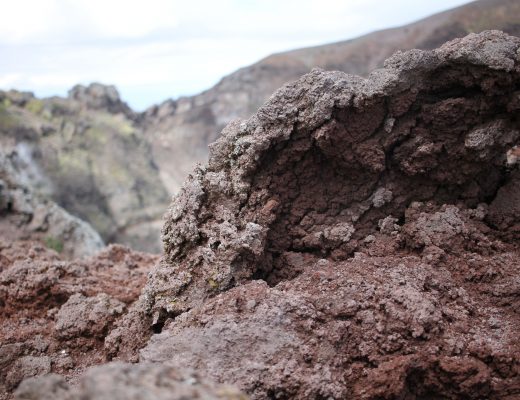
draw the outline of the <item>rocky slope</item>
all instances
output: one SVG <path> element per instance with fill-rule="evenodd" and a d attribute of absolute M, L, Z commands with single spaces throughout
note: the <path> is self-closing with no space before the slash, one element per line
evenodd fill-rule
<path fill-rule="evenodd" d="M 155 160 L 159 168 L 163 182 L 172 192 L 176 192 L 196 162 L 206 162 L 208 153 L 207 145 L 217 139 L 224 126 L 235 118 L 249 117 L 263 104 L 274 91 L 286 83 L 295 80 L 315 67 L 365 76 L 375 69 L 382 66 L 383 61 L 398 50 L 421 49 L 433 49 L 448 40 L 489 29 L 502 30 L 512 35 L 520 36 L 520 3 L 515 0 L 480 0 L 462 7 L 445 12 L 406 26 L 377 32 L 352 40 L 272 55 L 250 66 L 241 69 L 224 78 L 214 87 L 198 95 L 167 101 L 146 111 L 144 127 L 151 142 Z"/>
<path fill-rule="evenodd" d="M 520 396 L 519 295 L 520 176 L 518 170 L 520 135 L 520 39 L 494 31 L 455 40 L 436 50 L 398 53 L 366 79 L 338 72 L 315 70 L 281 89 L 248 120 L 230 123 L 212 149 L 208 165 L 195 169 L 169 207 L 163 231 L 165 254 L 152 270 L 138 300 L 134 299 L 145 281 L 139 271 L 130 288 L 132 295 L 122 297 L 129 284 L 122 285 L 137 255 L 126 251 L 120 282 L 100 279 L 113 256 L 98 270 L 96 261 L 67 268 L 40 250 L 23 260 L 16 250 L 4 249 L 5 266 L 0 279 L 0 305 L 3 309 L 2 370 L 11 391 L 21 378 L 51 371 L 61 373 L 74 383 L 78 378 L 76 369 L 114 359 L 162 364 L 173 371 L 194 367 L 203 378 L 236 385 L 254 399 L 354 398 L 359 399 L 515 399 Z M 53 376 L 21 384 L 17 398 L 43 399 L 70 388 L 58 377 Z M 109 391 L 94 392 L 97 385 L 106 386 L 106 368 L 83 377 L 77 393 L 101 400 Z M 116 387 L 130 375 L 147 382 L 158 372 L 137 367 L 115 367 Z M 30 324 L 30 338 L 17 333 L 23 313 L 45 319 L 41 329 Z M 57 362 L 65 343 L 73 361 Z M 70 270 L 64 281 L 53 277 Z"/>
<path fill-rule="evenodd" d="M 31 187 L 31 170 L 17 152 L 5 154 L 0 150 L 0 240 L 12 241 L 17 240 L 37 240 L 68 258 L 78 258 L 94 254 L 100 250 L 104 245 L 100 236 L 89 224 L 71 215 L 64 209 L 45 197 L 35 192 Z"/>
<path fill-rule="evenodd" d="M 94 84 L 87 87 L 77 86 L 71 90 L 67 99 L 60 98 L 36 99 L 29 93 L 13 92 L 0 92 L 0 145 L 5 152 L 16 152 L 24 167 L 27 177 L 27 185 L 37 192 L 52 199 L 71 213 L 89 222 L 101 235 L 105 241 L 125 243 L 135 248 L 158 252 L 160 248 L 159 231 L 163 212 L 169 200 L 169 195 L 158 176 L 157 168 L 150 154 L 150 148 L 136 122 L 137 116 L 120 100 L 115 88 Z"/>
<path fill-rule="evenodd" d="M 145 282 L 148 271 L 157 260 L 157 256 L 136 252 L 118 245 L 111 246 L 94 256 L 83 260 L 64 261 L 55 253 L 36 243 L 24 241 L 2 241 L 0 247 L 0 397 L 4 399 L 24 378 L 54 372 L 63 374 L 73 379 L 89 366 L 106 362 L 103 339 L 120 317 L 126 313 L 129 307 L 137 298 Z"/>

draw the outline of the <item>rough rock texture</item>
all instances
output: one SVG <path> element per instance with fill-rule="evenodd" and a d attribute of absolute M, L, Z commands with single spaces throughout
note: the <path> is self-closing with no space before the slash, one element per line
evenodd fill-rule
<path fill-rule="evenodd" d="M 377 232 L 359 248 L 354 257 L 346 261 L 320 260 L 299 262 L 302 273 L 273 287 L 259 280 L 239 286 L 178 317 L 150 340 L 141 353 L 141 360 L 198 368 L 199 372 L 215 380 L 237 384 L 254 398 L 414 399 L 435 398 L 449 399 L 472 398 L 513 399 L 520 395 L 520 348 L 517 342 L 520 319 L 517 311 L 520 267 L 518 247 L 500 241 L 472 210 L 461 211 L 457 206 L 440 207 L 416 203 L 408 213 L 400 232 L 384 234 Z M 423 231 L 425 220 L 431 221 Z M 420 242 L 421 250 L 413 251 Z M 430 243 L 422 246 L 426 237 Z"/>
<path fill-rule="evenodd" d="M 131 304 L 114 292 L 126 287 L 121 282 L 108 284 L 112 291 L 95 289 L 88 293 L 74 288 L 64 296 L 50 297 L 59 305 L 49 306 L 53 318 L 46 323 L 57 343 L 74 343 L 75 350 L 90 342 L 91 350 L 77 359 L 78 366 L 95 364 L 106 358 L 165 364 L 177 369 L 192 368 L 208 379 L 237 386 L 254 399 L 517 399 L 520 395 L 520 302 L 520 250 L 518 246 L 518 146 L 520 142 L 520 40 L 495 30 L 449 42 L 437 50 L 398 53 L 366 79 L 341 73 L 316 70 L 279 90 L 251 119 L 230 123 L 212 149 L 208 166 L 197 168 L 171 203 L 163 230 L 165 255 L 152 271 L 139 299 Z M 51 279 L 56 268 L 35 269 L 33 263 L 15 259 L 13 266 L 25 265 L 23 274 L 41 278 L 24 280 L 12 266 L 1 277 L 0 305 L 14 313 L 18 337 L 22 313 L 30 313 L 41 293 L 60 293 L 71 286 Z M 6 349 L 8 391 L 12 390 L 21 377 L 59 370 L 55 351 L 35 350 L 22 352 L 16 347 Z M 42 382 L 42 396 L 68 387 L 57 377 Z M 19 395 L 33 396 L 35 388 L 29 383 L 21 385 Z M 97 383 L 91 381 L 78 391 L 89 396 Z M 70 322 L 80 314 L 86 317 L 79 325 Z M 27 338 L 15 341 L 21 346 L 32 342 Z M 30 308 L 20 306 L 28 295 Z"/>
<path fill-rule="evenodd" d="M 366 79 L 318 69 L 281 89 L 249 120 L 232 122 L 212 147 L 209 164 L 194 171 L 170 206 L 163 232 L 165 257 L 151 275 L 136 313 L 157 331 L 140 354 L 142 360 L 194 367 L 215 380 L 237 384 L 254 398 L 407 398 L 491 398 L 512 399 L 520 396 L 520 363 L 518 299 L 519 257 L 516 208 L 517 168 L 507 157 L 519 142 L 520 41 L 495 30 L 449 42 L 437 50 L 398 53 Z"/>
<path fill-rule="evenodd" d="M 5 154 L 0 150 L 0 238 L 10 241 L 24 239 L 39 240 L 47 246 L 70 258 L 76 258 L 91 255 L 100 250 L 104 245 L 100 236 L 89 224 L 71 215 L 58 205 L 32 190 L 30 186 L 30 172 L 17 152 Z"/>
<path fill-rule="evenodd" d="M 206 163 L 208 154 L 207 146 L 218 138 L 223 127 L 235 118 L 249 118 L 269 97 L 274 91 L 286 83 L 295 80 L 315 67 L 364 76 L 383 65 L 383 61 L 399 50 L 420 49 L 432 49 L 452 39 L 488 29 L 497 29 L 520 37 L 520 3 L 516 0 L 480 0 L 430 17 L 409 25 L 372 33 L 355 39 L 271 55 L 252 65 L 243 68 L 225 77 L 215 87 L 195 96 L 166 101 L 159 105 L 151 107 L 144 115 L 144 124 L 147 135 L 151 140 L 155 160 L 159 167 L 162 180 L 170 190 L 176 192 L 192 169 L 196 162 Z"/>
<path fill-rule="evenodd" d="M 129 245 L 133 248 L 158 253 L 160 249 L 160 229 L 162 216 L 170 198 L 158 175 L 158 170 L 153 160 L 150 147 L 137 123 L 137 117 L 120 98 L 114 87 L 93 84 L 87 87 L 77 86 L 72 89 L 67 99 L 61 98 L 37 99 L 29 93 L 11 92 L 0 92 L 0 144 L 5 152 L 16 152 L 28 179 L 27 186 L 52 199 L 72 214 L 90 223 L 101 235 L 107 243 L 119 242 Z"/>
<path fill-rule="evenodd" d="M 365 79 L 336 72 L 316 70 L 280 90 L 250 120 L 233 122 L 223 131 L 222 136 L 212 147 L 209 166 L 197 169 L 187 181 L 167 213 L 163 234 L 165 259 L 149 282 L 146 293 L 155 309 L 177 314 L 203 302 L 209 295 L 253 278 L 262 278 L 273 284 L 277 284 L 279 274 L 291 275 L 290 265 L 295 257 L 344 259 L 352 254 L 361 240 L 378 229 L 379 221 L 390 215 L 402 220 L 406 208 L 414 201 L 433 201 L 439 205 L 459 202 L 468 208 L 500 201 L 499 190 L 506 190 L 517 175 L 509 174 L 505 154 L 519 142 L 520 132 L 518 124 L 519 40 L 496 31 L 449 42 L 438 50 L 427 52 L 417 50 L 397 54 L 386 62 L 386 69 L 378 70 Z M 454 211 L 448 208 L 438 219 L 451 219 Z M 439 221 L 433 220 L 423 228 L 434 230 Z"/>
<path fill-rule="evenodd" d="M 110 246 L 95 256 L 79 261 L 62 261 L 57 254 L 34 242 L 12 242 L 0 241 L 0 399 L 6 398 L 22 379 L 51 372 L 63 374 L 72 380 L 87 367 L 108 361 L 103 339 L 117 325 L 118 321 L 137 298 L 145 282 L 148 271 L 157 260 L 156 256 L 135 252 L 118 245 Z"/>
<path fill-rule="evenodd" d="M 142 251 L 160 252 L 161 247 L 159 231 L 162 225 L 161 217 L 170 200 L 169 196 L 177 192 L 196 162 L 207 162 L 208 144 L 216 140 L 224 126 L 237 117 L 246 118 L 252 115 L 276 89 L 317 67 L 365 76 L 396 51 L 414 48 L 431 49 L 451 39 L 487 29 L 499 29 L 513 35 L 520 35 L 520 3 L 516 0 L 480 0 L 403 27 L 377 32 L 347 41 L 275 54 L 225 77 L 213 88 L 194 96 L 168 100 L 141 113 L 133 112 L 120 98 L 115 87 L 96 83 L 86 86 L 78 85 L 71 89 L 67 98 L 36 99 L 30 92 L 0 91 L 0 145 L 5 149 L 16 150 L 31 173 L 32 186 L 52 199 L 72 214 L 90 223 L 107 243 L 122 243 Z"/>
<path fill-rule="evenodd" d="M 114 363 L 90 369 L 80 380 L 78 387 L 71 387 L 60 375 L 51 375 L 41 378 L 35 378 L 24 381 L 16 392 L 15 399 L 20 400 L 172 400 L 247 400 L 246 396 L 235 388 L 227 385 L 219 385 L 205 379 L 196 373 L 183 369 L 151 364 L 132 365 L 132 364 Z"/>

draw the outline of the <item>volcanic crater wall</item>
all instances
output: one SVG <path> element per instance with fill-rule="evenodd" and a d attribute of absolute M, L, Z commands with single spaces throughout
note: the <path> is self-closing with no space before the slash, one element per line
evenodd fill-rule
<path fill-rule="evenodd" d="M 250 279 L 261 278 L 272 284 L 297 275 L 306 261 L 327 258 L 342 260 L 352 255 L 362 240 L 379 229 L 386 217 L 403 220 L 405 208 L 415 201 L 456 204 L 474 208 L 481 203 L 492 203 L 500 187 L 511 179 L 507 156 L 520 138 L 518 111 L 520 104 L 519 40 L 495 31 L 451 41 L 435 51 L 413 50 L 395 55 L 366 79 L 337 72 L 325 72 L 317 69 L 281 89 L 249 120 L 232 122 L 213 145 L 208 166 L 199 168 L 190 176 L 168 211 L 163 233 L 165 256 L 145 290 L 148 306 L 163 314 L 176 315 L 199 303 L 207 297 Z"/>

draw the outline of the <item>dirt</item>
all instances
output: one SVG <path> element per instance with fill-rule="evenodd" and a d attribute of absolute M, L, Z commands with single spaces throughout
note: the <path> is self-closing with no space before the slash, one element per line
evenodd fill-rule
<path fill-rule="evenodd" d="M 147 363 L 174 371 L 193 370 L 209 381 L 234 385 L 253 399 L 520 399 L 520 316 L 519 181 L 517 151 L 520 140 L 520 40 L 492 30 L 449 42 L 436 50 L 398 53 L 366 79 L 335 72 L 316 70 L 281 89 L 248 121 L 234 120 L 212 146 L 209 164 L 196 168 L 168 209 L 163 230 L 164 254 L 160 260 L 117 247 L 84 263 L 62 264 L 53 253 L 41 250 L 15 250 L 22 244 L 4 245 L 0 281 L 0 304 L 8 317 L 1 332 L 11 343 L 2 357 L 9 392 L 22 377 L 58 372 L 72 382 L 53 376 L 21 383 L 17 399 L 42 399 L 62 388 L 66 395 L 100 399 L 107 394 L 93 390 L 99 383 L 110 390 L 110 376 L 99 372 L 114 369 L 115 376 L 130 375 L 148 382 Z M 84 367 L 112 360 L 132 361 L 137 365 L 93 370 L 80 377 Z M 66 344 L 75 364 L 59 363 L 58 352 Z M 122 396 L 132 392 L 114 378 L 113 388 Z M 162 380 L 154 378 L 151 388 L 159 393 Z M 119 268 L 109 274 L 100 272 L 113 265 Z M 147 280 L 143 274 L 153 264 Z"/>

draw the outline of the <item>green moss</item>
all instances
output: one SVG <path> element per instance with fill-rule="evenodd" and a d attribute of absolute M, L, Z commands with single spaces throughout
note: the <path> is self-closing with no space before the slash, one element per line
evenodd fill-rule
<path fill-rule="evenodd" d="M 213 290 L 215 290 L 219 288 L 219 285 L 217 281 L 212 278 L 211 278 L 207 280 L 209 287 Z"/>
<path fill-rule="evenodd" d="M 62 241 L 54 237 L 50 236 L 49 236 L 44 239 L 45 246 L 49 248 L 54 250 L 60 254 L 63 250 L 64 245 Z"/>
<path fill-rule="evenodd" d="M 18 121 L 17 120 L 7 109 L 7 108 L 3 106 L 4 105 L 0 106 L 0 129 L 6 130 L 6 131 L 14 128 L 18 125 Z"/>
<path fill-rule="evenodd" d="M 25 106 L 26 109 L 30 112 L 34 114 L 39 115 L 42 113 L 44 105 L 42 101 L 38 99 L 31 99 Z"/>
<path fill-rule="evenodd" d="M 101 114 L 96 116 L 95 123 L 101 126 L 105 125 L 107 129 L 109 129 L 116 134 L 127 137 L 131 136 L 135 134 L 135 129 L 131 123 L 124 116 L 120 115 L 105 114 Z"/>
<path fill-rule="evenodd" d="M 7 108 L 11 106 L 12 104 L 12 103 L 9 98 L 4 98 L 0 104 L 0 107 Z"/>
<path fill-rule="evenodd" d="M 60 152 L 57 158 L 59 170 L 64 173 L 69 174 L 71 170 L 80 171 L 87 173 L 89 172 L 88 157 L 87 151 L 82 149 L 76 148 L 71 151 L 65 152 Z"/>

